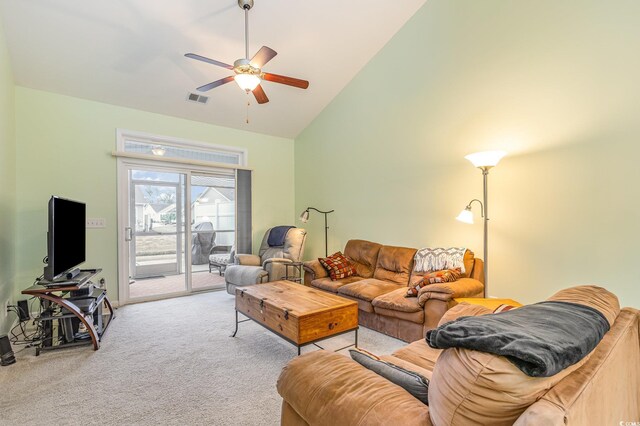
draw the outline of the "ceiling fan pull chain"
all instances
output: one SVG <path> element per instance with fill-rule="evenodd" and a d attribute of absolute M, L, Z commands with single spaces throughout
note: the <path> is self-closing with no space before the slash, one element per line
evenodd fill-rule
<path fill-rule="evenodd" d="M 246 119 L 246 124 L 249 124 L 249 113 L 250 99 L 251 98 L 247 97 L 247 102 Z M 248 92 L 247 95 L 248 97 Z"/>

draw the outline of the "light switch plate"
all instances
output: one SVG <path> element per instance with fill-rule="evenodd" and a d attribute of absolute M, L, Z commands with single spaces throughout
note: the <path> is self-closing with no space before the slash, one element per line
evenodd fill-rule
<path fill-rule="evenodd" d="M 87 218 L 86 223 L 86 228 L 105 228 L 106 226 L 106 222 L 105 218 Z"/>

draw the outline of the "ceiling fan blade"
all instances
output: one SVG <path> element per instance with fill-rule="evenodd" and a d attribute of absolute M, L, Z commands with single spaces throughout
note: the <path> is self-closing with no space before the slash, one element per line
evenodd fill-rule
<path fill-rule="evenodd" d="M 269 102 L 269 100 L 260 84 L 256 88 L 252 91 L 256 99 L 259 104 L 263 104 Z"/>
<path fill-rule="evenodd" d="M 214 88 L 230 82 L 234 80 L 234 76 L 230 76 L 223 78 L 199 87 L 195 90 L 202 92 L 208 91 Z"/>
<path fill-rule="evenodd" d="M 261 68 L 272 59 L 277 55 L 277 52 L 270 48 L 266 46 L 262 46 L 261 48 L 254 56 L 250 61 L 252 64 L 258 68 Z"/>
<path fill-rule="evenodd" d="M 225 63 L 221 62 L 195 54 L 191 53 L 186 53 L 185 57 L 201 61 L 232 70 L 233 70 L 233 66 Z"/>
<path fill-rule="evenodd" d="M 303 89 L 307 89 L 309 85 L 308 81 L 280 75 L 268 73 L 263 73 L 263 79 L 273 82 L 287 85 Z"/>

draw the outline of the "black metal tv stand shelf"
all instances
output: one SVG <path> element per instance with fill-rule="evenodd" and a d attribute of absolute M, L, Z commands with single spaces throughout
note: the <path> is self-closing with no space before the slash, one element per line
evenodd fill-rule
<path fill-rule="evenodd" d="M 32 286 L 22 291 L 23 294 L 40 298 L 43 308 L 40 315 L 35 320 L 42 323 L 44 334 L 42 341 L 36 349 L 36 356 L 43 350 L 57 349 L 83 345 L 92 344 L 95 351 L 99 349 L 101 340 L 114 318 L 114 311 L 107 295 L 106 289 L 94 286 L 91 279 L 101 272 L 101 269 L 85 269 L 72 280 L 54 281 L 40 280 Z M 81 331 L 83 327 L 87 331 Z"/>

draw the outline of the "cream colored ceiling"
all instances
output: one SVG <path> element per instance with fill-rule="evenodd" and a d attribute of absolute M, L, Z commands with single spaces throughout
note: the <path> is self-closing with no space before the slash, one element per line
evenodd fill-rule
<path fill-rule="evenodd" d="M 186 102 L 187 93 L 200 85 L 231 75 L 228 70 L 185 58 L 184 53 L 193 52 L 228 63 L 244 56 L 244 15 L 235 0 L 116 0 L 106 1 L 84 0 L 0 0 L 0 13 L 3 21 L 15 79 L 18 85 L 148 111 L 277 136 L 294 137 L 312 121 L 317 115 L 423 4 L 425 0 L 356 0 L 348 2 L 335 0 L 256 0 L 250 15 L 249 49 L 252 56 L 263 44 L 273 48 L 279 54 L 264 67 L 264 71 L 310 80 L 310 89 L 303 90 L 264 81 L 263 86 L 270 100 L 269 104 L 259 105 L 233 82 L 207 92 L 210 97 L 207 105 Z M 246 124 L 247 100 L 251 102 L 249 109 L 250 124 Z"/>

